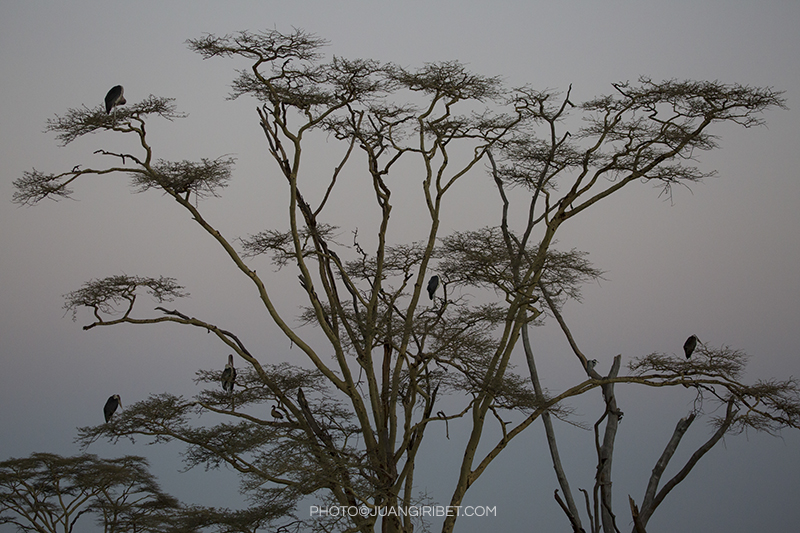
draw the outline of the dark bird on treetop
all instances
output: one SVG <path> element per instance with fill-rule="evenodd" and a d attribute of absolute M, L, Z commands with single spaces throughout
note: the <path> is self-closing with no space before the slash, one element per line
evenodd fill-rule
<path fill-rule="evenodd" d="M 427 287 L 427 291 L 431 300 L 433 300 L 434 295 L 439 285 L 439 275 L 433 275 L 430 279 Z"/>
<path fill-rule="evenodd" d="M 121 85 L 117 85 L 110 89 L 105 97 L 105 106 L 106 112 L 108 115 L 115 106 L 122 105 L 126 103 L 123 93 L 124 89 Z"/>
<path fill-rule="evenodd" d="M 272 408 L 271 413 L 273 418 L 275 419 L 282 420 L 284 417 L 282 413 L 278 408 L 277 405 L 273 405 Z"/>
<path fill-rule="evenodd" d="M 106 423 L 108 423 L 112 417 L 118 407 L 121 407 L 121 403 L 120 396 L 115 394 L 109 397 L 105 405 L 103 410 Z"/>
<path fill-rule="evenodd" d="M 686 358 L 689 359 L 696 347 L 698 342 L 698 337 L 695 335 L 691 335 L 685 342 L 683 346 Z"/>
<path fill-rule="evenodd" d="M 233 354 L 229 354 L 228 359 L 228 363 L 226 364 L 221 377 L 221 382 L 224 390 L 228 392 L 233 392 L 236 376 L 236 370 L 233 363 Z"/>

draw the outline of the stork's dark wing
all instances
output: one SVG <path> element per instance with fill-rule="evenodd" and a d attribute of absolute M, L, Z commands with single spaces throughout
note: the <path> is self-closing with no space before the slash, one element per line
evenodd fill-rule
<path fill-rule="evenodd" d="M 113 87 L 108 92 L 105 98 L 105 106 L 107 114 L 110 113 L 111 109 L 116 105 L 122 94 L 123 90 L 122 85 L 118 85 Z"/>

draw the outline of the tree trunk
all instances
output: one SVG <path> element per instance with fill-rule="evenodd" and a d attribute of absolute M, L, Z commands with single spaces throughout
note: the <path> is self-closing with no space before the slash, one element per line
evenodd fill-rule
<path fill-rule="evenodd" d="M 562 466 L 550 413 L 546 410 L 541 416 L 544 426 L 552 462 L 559 485 L 564 494 L 566 505 L 565 511 L 575 533 L 583 532 L 579 515 L 567 478 Z M 544 403 L 545 399 L 538 376 L 528 331 L 528 323 L 522 326 L 522 337 L 525 354 L 537 402 Z"/>
<path fill-rule="evenodd" d="M 602 385 L 603 396 L 606 406 L 606 411 L 604 415 L 606 422 L 603 443 L 598 446 L 598 467 L 596 483 L 600 492 L 600 516 L 604 533 L 614 533 L 618 531 L 615 522 L 612 504 L 612 491 L 611 472 L 614 444 L 619 422 L 622 414 L 617 406 L 613 383 Z M 608 378 L 617 378 L 621 363 L 621 355 L 617 355 L 614 359 Z"/>

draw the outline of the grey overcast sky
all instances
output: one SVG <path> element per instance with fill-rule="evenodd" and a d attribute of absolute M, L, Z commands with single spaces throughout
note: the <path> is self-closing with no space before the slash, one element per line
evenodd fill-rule
<path fill-rule="evenodd" d="M 0 459 L 41 451 L 75 454 L 75 427 L 100 423 L 102 403 L 112 393 L 120 393 L 124 406 L 163 390 L 191 396 L 195 369 L 223 366 L 225 353 L 198 333 L 166 328 L 100 328 L 87 333 L 63 311 L 61 296 L 90 279 L 119 273 L 176 276 L 193 295 L 180 308 L 209 320 L 230 323 L 254 346 L 282 361 L 293 358 L 287 342 L 267 326 L 244 280 L 231 273 L 222 256 L 170 202 L 155 193 L 131 194 L 126 179 L 89 179 L 75 186 L 75 199 L 23 208 L 11 204 L 12 181 L 31 168 L 54 173 L 96 160 L 93 150 L 116 142 L 105 135 L 88 136 L 63 149 L 43 130 L 47 119 L 71 107 L 99 105 L 109 87 L 121 83 L 130 102 L 154 95 L 173 97 L 189 118 L 175 123 L 153 121 L 149 131 L 161 157 L 175 160 L 232 155 L 237 158 L 233 184 L 205 208 L 232 237 L 280 226 L 281 199 L 262 186 L 267 158 L 252 100 L 226 101 L 230 81 L 245 64 L 224 60 L 202 61 L 183 41 L 208 33 L 300 27 L 331 41 L 326 53 L 413 65 L 457 58 L 477 73 L 502 76 L 510 84 L 565 90 L 572 83 L 575 102 L 611 92 L 611 83 L 640 77 L 715 80 L 783 89 L 790 109 L 767 112 L 767 128 L 719 130 L 721 149 L 700 156 L 703 170 L 717 169 L 719 175 L 689 189 L 676 188 L 671 202 L 646 184 L 633 187 L 599 206 L 560 235 L 560 247 L 586 250 L 595 265 L 607 272 L 605 281 L 584 288 L 584 302 L 564 309 L 579 343 L 606 368 L 618 352 L 625 360 L 654 351 L 679 353 L 684 339 L 693 332 L 711 346 L 729 345 L 752 355 L 747 380 L 800 374 L 800 282 L 797 275 L 800 262 L 800 3 L 795 0 L 551 1 L 257 2 L 73 0 L 69 2 L 7 1 L 0 3 L 0 246 Z M 791 531 L 800 523 L 800 434 L 787 432 L 777 438 L 753 433 L 730 437 L 705 458 L 653 517 L 648 532 Z M 522 436 L 473 488 L 468 504 L 497 506 L 498 518 L 460 520 L 457 531 L 568 531 L 568 526 L 553 499 L 554 478 L 539 427 Z M 614 467 L 616 510 L 628 531 L 627 493 L 640 501 L 649 472 L 678 419 L 691 410 L 691 396 L 684 392 L 619 390 L 620 407 L 625 411 Z M 243 506 L 232 471 L 180 473 L 179 446 L 145 447 L 141 440 L 134 445 L 96 444 L 88 451 L 102 455 L 147 454 L 164 488 L 187 502 Z M 578 378 L 561 367 L 569 349 L 554 323 L 535 330 L 545 385 L 555 391 Z M 452 470 L 462 449 L 454 438 L 431 451 L 419 482 L 439 504 L 449 500 Z M 562 445 L 573 487 L 592 487 L 591 433 L 560 425 Z M 445 224 L 447 230 L 497 222 L 478 189 L 464 193 Z M 597 415 L 591 403 L 579 403 L 576 416 L 591 423 Z M 710 429 L 698 424 L 684 444 L 701 443 Z"/>

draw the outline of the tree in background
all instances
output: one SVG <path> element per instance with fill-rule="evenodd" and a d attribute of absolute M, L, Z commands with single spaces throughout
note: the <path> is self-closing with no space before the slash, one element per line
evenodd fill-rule
<path fill-rule="evenodd" d="M 101 459 L 94 455 L 85 454 L 73 457 L 67 457 L 46 453 L 35 453 L 25 458 L 13 458 L 0 463 L 0 523 L 15 524 L 19 530 L 43 533 L 72 533 L 79 519 L 84 514 L 94 515 L 105 533 L 134 532 L 166 532 L 172 516 L 179 512 L 181 506 L 174 498 L 162 492 L 149 470 L 146 458 L 127 456 L 116 459 Z"/>
<path fill-rule="evenodd" d="M 673 185 L 692 183 L 709 176 L 691 164 L 696 153 L 717 147 L 709 128 L 719 123 L 759 126 L 764 110 L 784 106 L 780 93 L 772 89 L 676 80 L 614 84 L 613 93 L 576 105 L 567 93 L 504 86 L 499 79 L 471 73 L 459 62 L 430 63 L 414 70 L 370 60 L 321 57 L 324 41 L 299 29 L 289 34 L 273 31 L 189 40 L 189 46 L 204 57 L 232 57 L 250 62 L 233 83 L 233 97 L 252 96 L 259 100 L 258 119 L 273 161 L 270 190 L 282 183 L 288 209 L 286 227 L 265 229 L 236 240 L 224 235 L 201 209 L 207 199 L 217 197 L 233 176 L 230 157 L 179 162 L 155 158 L 144 127 L 150 117 L 182 118 L 171 99 L 154 97 L 116 109 L 114 117 L 99 109 L 72 109 L 47 124 L 63 145 L 94 131 L 112 131 L 135 139 L 131 152 L 96 151 L 115 163 L 49 175 L 34 169 L 16 181 L 15 201 L 23 205 L 71 195 L 74 181 L 92 175 L 126 174 L 138 191 L 157 190 L 171 197 L 230 258 L 232 267 L 247 278 L 277 328 L 303 353 L 296 364 L 269 364 L 267 356 L 228 326 L 189 316 L 170 303 L 188 294 L 175 278 L 119 275 L 90 281 L 66 296 L 65 308 L 74 314 L 86 307 L 94 316 L 84 329 L 121 324 L 177 324 L 208 332 L 238 358 L 240 368 L 233 392 L 219 390 L 219 370 L 200 371 L 198 381 L 209 387 L 192 399 L 159 393 L 129 408 L 106 425 L 80 429 L 81 443 L 147 434 L 157 441 L 177 440 L 186 444 L 188 465 L 232 466 L 254 505 L 235 527 L 335 531 L 407 531 L 427 525 L 417 517 L 385 512 L 426 502 L 415 485 L 415 464 L 429 427 L 463 423 L 468 433 L 450 505 L 461 506 L 466 493 L 510 441 L 541 417 L 559 489 L 555 494 L 574 531 L 617 531 L 610 484 L 614 442 L 622 414 L 613 392 L 616 384 L 628 383 L 654 387 L 679 386 L 726 408 L 711 438 L 660 491 L 660 478 L 681 438 L 702 408 L 681 420 L 656 469 L 639 508 L 631 498 L 635 526 L 640 532 L 664 497 L 726 432 L 747 427 L 770 431 L 798 425 L 798 388 L 792 380 L 745 385 L 741 380 L 745 357 L 735 350 L 703 347 L 687 362 L 656 353 L 633 359 L 625 376 L 619 355 L 604 374 L 577 344 L 561 312 L 564 301 L 580 298 L 580 285 L 601 275 L 580 251 L 555 249 L 556 230 L 595 204 L 633 182 L 654 183 L 669 194 Z M 599 389 L 602 413 L 594 427 L 598 468 L 592 493 L 584 491 L 586 528 L 560 461 L 552 418 L 569 416 L 563 401 Z M 543 389 L 536 369 L 531 329 L 554 317 L 566 335 L 583 375 L 573 386 L 557 393 Z M 498 192 L 498 225 L 442 235 L 444 207 L 453 190 L 490 178 Z M 316 328 L 314 334 L 292 327 L 272 294 L 271 281 L 253 268 L 266 256 L 279 268 L 295 268 L 305 306 L 300 319 Z M 416 209 L 395 201 L 416 190 L 427 229 L 420 240 L 407 242 L 402 228 L 393 228 L 392 211 Z M 375 234 L 352 233 L 352 245 L 340 244 L 341 230 L 331 222 L 332 205 L 359 211 Z M 318 506 L 337 505 L 364 512 L 311 519 L 298 513 L 298 505 L 311 495 Z M 338 141 L 339 154 L 323 177 L 318 169 L 330 150 L 319 150 L 320 137 Z M 227 417 L 227 422 L 202 426 L 196 415 L 211 412 Z M 158 301 L 155 313 L 139 309 L 142 293 Z M 513 372 L 513 357 L 524 354 L 527 376 Z M 359 180 L 359 195 L 342 189 L 345 178 Z M 235 518 L 231 512 L 218 512 L 204 524 Z M 441 530 L 453 532 L 457 515 L 447 516 Z M 273 403 L 282 416 L 266 415 L 263 405 Z"/>

